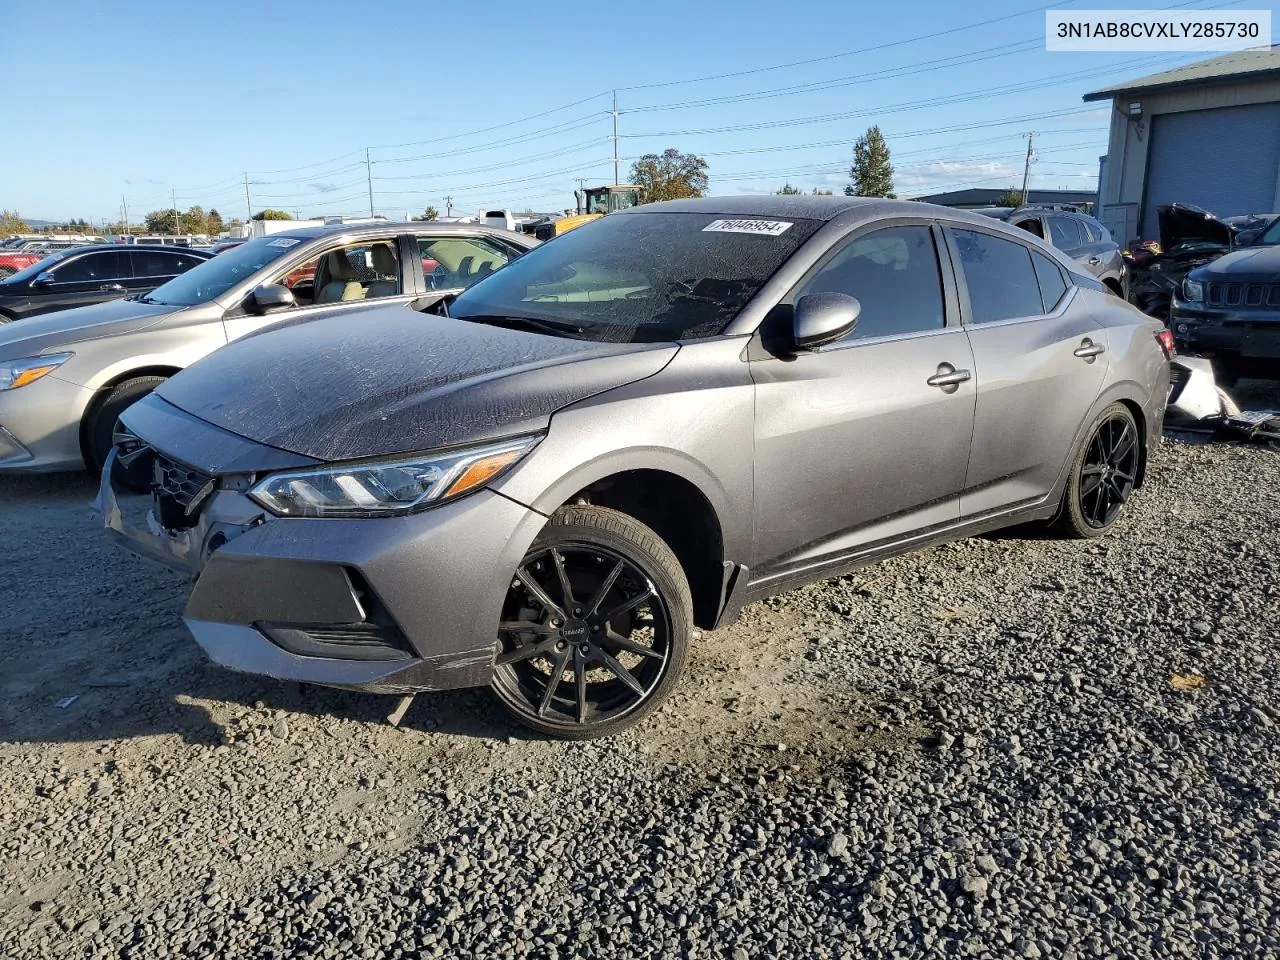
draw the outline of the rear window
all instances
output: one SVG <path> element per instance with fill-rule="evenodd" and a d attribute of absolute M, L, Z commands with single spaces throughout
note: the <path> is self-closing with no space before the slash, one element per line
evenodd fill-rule
<path fill-rule="evenodd" d="M 616 342 L 652 342 L 710 337 L 719 334 L 776 271 L 820 225 L 821 221 L 784 217 L 733 218 L 711 214 L 639 213 L 606 216 L 545 243 L 463 293 L 448 309 L 451 316 L 461 318 L 489 316 L 543 319 L 573 323 L 585 338 Z"/>
<path fill-rule="evenodd" d="M 971 322 L 978 324 L 1017 318 L 1039 316 L 1044 311 L 1040 288 L 1028 248 L 1015 242 L 972 231 L 955 230 L 955 238 L 960 254 L 972 312 Z"/>

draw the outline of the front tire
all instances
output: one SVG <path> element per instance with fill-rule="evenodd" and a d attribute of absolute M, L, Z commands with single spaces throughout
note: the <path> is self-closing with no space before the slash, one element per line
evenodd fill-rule
<path fill-rule="evenodd" d="M 156 376 L 144 376 L 127 380 L 117 385 L 96 405 L 86 421 L 84 429 L 86 460 L 90 469 L 100 474 L 113 446 L 113 437 L 119 417 L 127 408 L 150 393 L 166 379 Z M 112 478 L 119 484 L 136 492 L 144 492 L 149 489 L 150 479 L 149 467 L 144 458 L 140 466 L 132 469 L 117 466 Z"/>
<path fill-rule="evenodd" d="M 693 629 L 692 601 L 686 577 L 672 550 L 649 528 L 628 515 L 607 508 L 575 505 L 561 508 L 551 517 L 514 574 L 503 607 L 491 690 L 503 707 L 520 723 L 543 734 L 563 739 L 580 740 L 612 735 L 640 721 L 657 707 L 681 675 Z"/>
<path fill-rule="evenodd" d="M 1136 485 L 1141 445 L 1137 422 L 1130 410 L 1123 403 L 1112 403 L 1097 416 L 1086 435 L 1086 439 L 1072 464 L 1069 479 L 1054 527 L 1068 538 L 1087 539 L 1103 536 L 1115 524 Z"/>

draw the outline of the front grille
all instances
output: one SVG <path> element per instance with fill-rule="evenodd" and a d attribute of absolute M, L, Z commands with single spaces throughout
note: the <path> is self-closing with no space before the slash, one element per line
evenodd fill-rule
<path fill-rule="evenodd" d="M 1280 283 L 1242 282 L 1211 282 L 1206 292 L 1206 304 L 1211 306 L 1270 307 L 1280 307 Z"/>
<path fill-rule="evenodd" d="M 156 454 L 154 470 L 154 489 L 159 494 L 168 496 L 185 509 L 197 504 L 211 493 L 215 482 L 212 476 L 173 460 L 161 454 Z"/>
<path fill-rule="evenodd" d="M 199 509 L 216 487 L 216 481 L 214 477 L 165 456 L 157 452 L 153 467 L 153 492 L 155 499 L 157 518 L 162 526 L 169 530 L 184 530 L 194 526 L 199 515 Z"/>

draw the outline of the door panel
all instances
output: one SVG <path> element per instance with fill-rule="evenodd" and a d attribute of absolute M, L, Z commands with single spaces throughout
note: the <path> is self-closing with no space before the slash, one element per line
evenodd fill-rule
<path fill-rule="evenodd" d="M 34 312 L 40 313 L 50 309 L 66 309 L 95 304 L 123 297 L 127 292 L 124 284 L 129 272 L 127 256 L 121 251 L 93 251 L 57 264 L 52 268 L 53 282 L 33 289 L 33 302 L 37 308 Z"/>
<path fill-rule="evenodd" d="M 975 392 L 973 379 L 950 389 L 926 384 L 944 362 L 960 370 L 972 370 L 972 356 L 964 330 L 953 328 L 898 339 L 845 343 L 789 359 L 765 359 L 750 364 L 756 387 L 756 472 L 754 576 L 797 570 L 848 554 L 878 541 L 957 520 L 973 425 Z"/>
<path fill-rule="evenodd" d="M 1105 331 L 1068 297 L 1068 308 L 1056 316 L 969 328 L 978 385 L 972 450 L 961 508 L 966 517 L 1043 498 L 1051 491 L 1069 455 L 1071 443 L 1083 418 L 1099 394 L 1109 363 L 1105 354 L 1090 361 L 1073 355 L 1086 340 L 1105 346 Z"/>

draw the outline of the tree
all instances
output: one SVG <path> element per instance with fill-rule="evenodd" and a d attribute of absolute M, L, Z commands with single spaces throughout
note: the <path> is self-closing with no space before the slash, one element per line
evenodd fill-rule
<path fill-rule="evenodd" d="M 845 188 L 845 195 L 869 197 L 894 198 L 893 175 L 889 149 L 877 125 L 873 125 L 854 144 L 854 159 L 850 174 L 852 182 Z"/>
<path fill-rule="evenodd" d="M 782 188 L 777 191 L 777 195 L 785 195 L 789 196 L 794 195 L 799 195 L 803 192 L 799 188 L 793 187 L 788 181 Z"/>
<path fill-rule="evenodd" d="M 274 220 L 278 221 L 285 220 L 292 220 L 293 218 L 288 212 L 280 210 L 268 208 L 252 215 L 252 219 L 261 221 L 266 220 Z"/>
<path fill-rule="evenodd" d="M 684 154 L 674 148 L 668 148 L 661 155 L 647 154 L 636 160 L 631 169 L 631 181 L 641 188 L 641 204 L 683 198 L 704 196 L 708 188 L 707 164 L 704 159 L 692 154 Z"/>
<path fill-rule="evenodd" d="M 814 196 L 832 196 L 834 191 L 828 190 L 821 190 L 817 187 L 813 187 L 811 195 Z"/>
<path fill-rule="evenodd" d="M 439 220 L 439 212 L 434 206 L 429 206 L 425 209 L 423 219 L 427 221 Z"/>
<path fill-rule="evenodd" d="M 206 232 L 212 235 L 219 234 L 225 229 L 221 215 L 215 208 L 211 208 L 206 217 Z"/>
<path fill-rule="evenodd" d="M 202 207 L 196 204 L 180 216 L 180 233 L 188 233 L 197 234 L 206 232 L 206 224 L 207 218 Z"/>
<path fill-rule="evenodd" d="M 32 232 L 29 224 L 22 219 L 17 212 L 6 209 L 0 211 L 0 236 Z"/>
<path fill-rule="evenodd" d="M 172 234 L 178 232 L 175 228 L 175 212 L 172 207 L 155 211 L 145 214 L 144 221 L 146 232 L 157 234 Z"/>
<path fill-rule="evenodd" d="M 1014 186 L 1009 186 L 997 201 L 997 206 L 1012 207 L 1018 207 L 1022 205 L 1022 193 L 1020 189 Z"/>

